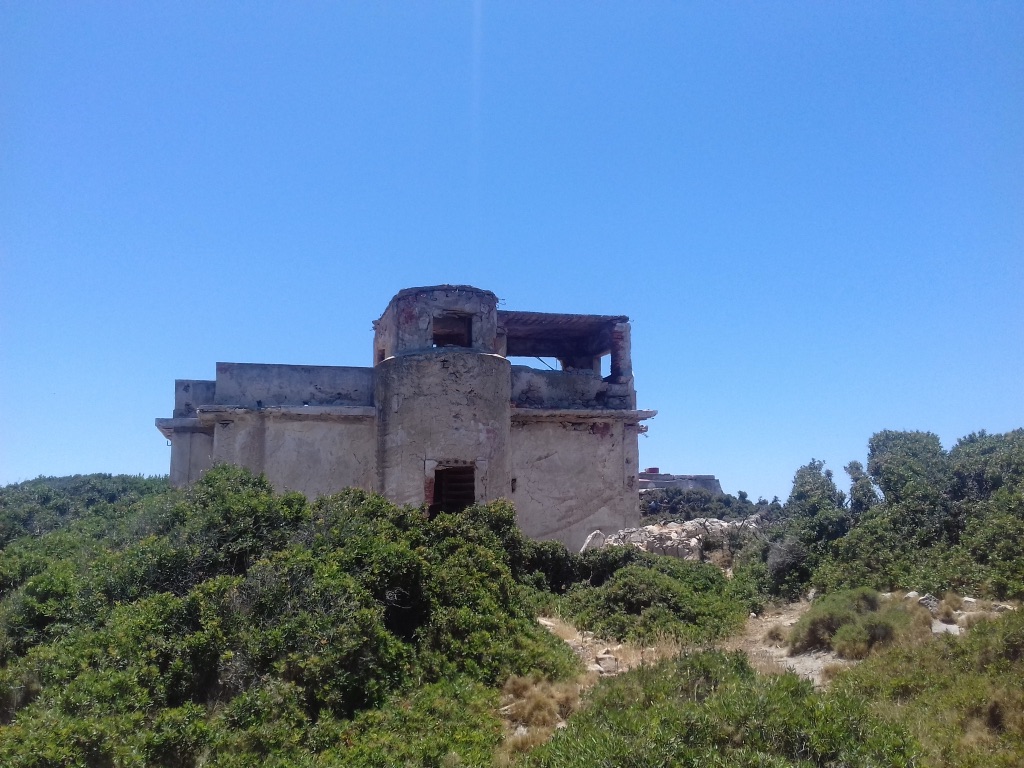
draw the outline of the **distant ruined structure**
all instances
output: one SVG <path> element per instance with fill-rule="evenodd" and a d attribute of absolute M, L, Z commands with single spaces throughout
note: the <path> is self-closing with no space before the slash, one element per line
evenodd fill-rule
<path fill-rule="evenodd" d="M 156 419 L 156 425 L 172 444 L 170 478 L 177 487 L 190 484 L 215 463 L 237 464 L 265 474 L 278 490 L 297 490 L 312 498 L 351 486 L 381 493 L 397 503 L 426 506 L 430 513 L 461 510 L 475 502 L 507 497 L 514 503 L 523 533 L 538 539 L 556 539 L 577 550 L 594 529 L 613 531 L 638 525 L 638 435 L 656 411 L 637 410 L 630 351 L 630 327 L 627 317 L 497 310 L 496 294 L 469 286 L 443 285 L 400 290 L 374 324 L 373 367 L 309 366 L 217 363 L 215 380 L 176 380 L 173 417 Z M 509 357 L 557 358 L 561 370 L 543 370 L 510 363 Z M 610 357 L 607 376 L 601 376 L 603 357 Z"/>
<path fill-rule="evenodd" d="M 721 495 L 723 491 L 719 480 L 713 475 L 678 475 L 663 473 L 656 467 L 651 467 L 640 472 L 638 478 L 638 484 L 640 492 L 672 488 L 683 490 L 703 489 L 715 495 Z"/>

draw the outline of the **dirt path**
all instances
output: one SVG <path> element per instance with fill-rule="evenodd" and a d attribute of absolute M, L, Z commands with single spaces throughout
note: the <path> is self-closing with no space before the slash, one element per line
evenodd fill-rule
<path fill-rule="evenodd" d="M 824 670 L 828 667 L 850 666 L 851 662 L 839 658 L 832 652 L 814 651 L 790 657 L 783 639 L 791 628 L 810 607 L 810 603 L 802 601 L 764 610 L 761 615 L 749 618 L 742 632 L 726 640 L 722 647 L 732 650 L 741 650 L 747 653 L 752 665 L 763 673 L 780 673 L 788 670 L 813 682 L 816 687 L 821 687 L 825 681 Z"/>
<path fill-rule="evenodd" d="M 746 653 L 752 665 L 761 672 L 778 674 L 788 670 L 811 681 L 820 688 L 825 682 L 824 668 L 847 666 L 853 663 L 839 658 L 832 652 L 816 651 L 790 656 L 783 640 L 791 628 L 810 607 L 810 603 L 803 601 L 767 609 L 761 615 L 749 618 L 742 631 L 724 641 L 720 647 L 729 650 L 740 650 Z M 653 662 L 676 655 L 682 648 L 678 643 L 666 642 L 646 647 L 595 638 L 590 632 L 581 632 L 571 625 L 559 619 L 542 617 L 539 622 L 571 646 L 584 663 L 585 667 L 592 677 L 586 687 L 596 682 L 597 677 L 618 674 L 638 665 Z"/>

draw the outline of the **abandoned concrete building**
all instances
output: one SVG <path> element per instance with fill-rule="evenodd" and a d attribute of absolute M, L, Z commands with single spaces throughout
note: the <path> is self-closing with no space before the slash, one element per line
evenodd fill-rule
<path fill-rule="evenodd" d="M 713 475 L 682 475 L 662 473 L 658 467 L 649 467 L 640 472 L 638 476 L 638 486 L 641 493 L 651 490 L 675 489 L 684 490 L 703 489 L 715 495 L 721 495 L 723 491 L 719 480 Z"/>
<path fill-rule="evenodd" d="M 177 486 L 189 485 L 214 463 L 231 463 L 264 473 L 278 490 L 297 490 L 311 498 L 352 486 L 380 493 L 398 503 L 424 506 L 433 514 L 503 497 L 514 502 L 522 531 L 536 539 L 555 539 L 577 549 L 593 530 L 615 531 L 638 524 L 638 435 L 656 411 L 636 410 L 628 317 L 498 310 L 494 293 L 468 286 L 442 285 L 401 290 L 374 324 L 373 367 L 319 366 L 217 363 L 215 380 L 176 380 L 173 416 L 155 421 L 171 445 L 170 480 Z M 514 364 L 508 358 L 554 358 L 560 363 L 559 371 Z M 602 358 L 609 373 L 602 377 Z"/>

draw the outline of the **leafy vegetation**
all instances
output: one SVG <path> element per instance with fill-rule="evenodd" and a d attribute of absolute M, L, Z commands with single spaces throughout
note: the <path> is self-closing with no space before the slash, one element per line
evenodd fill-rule
<path fill-rule="evenodd" d="M 739 570 L 746 570 L 766 592 L 790 598 L 812 586 L 827 591 L 865 586 L 880 590 L 915 589 L 939 594 L 949 590 L 1003 599 L 1024 597 L 1024 468 L 1024 429 L 998 435 L 977 432 L 961 439 L 951 450 L 945 452 L 934 433 L 881 431 L 869 440 L 867 470 L 857 461 L 846 466 L 852 482 L 849 495 L 838 489 L 831 471 L 815 459 L 796 472 L 791 493 L 775 523 L 749 542 L 738 558 Z"/>
<path fill-rule="evenodd" d="M 894 600 L 882 600 L 879 593 L 867 588 L 832 593 L 815 602 L 790 631 L 789 642 L 792 653 L 801 653 L 810 650 L 834 650 L 839 657 L 847 659 L 863 659 L 873 650 L 886 646 L 898 640 L 927 637 L 931 635 L 931 615 L 926 609 Z"/>
<path fill-rule="evenodd" d="M 642 514 L 660 520 L 675 520 L 681 522 L 701 518 L 716 518 L 724 520 L 738 520 L 757 515 L 767 520 L 777 518 L 781 512 L 782 506 L 777 498 L 770 501 L 759 498 L 757 502 L 751 502 L 747 493 L 741 491 L 735 496 L 727 493 L 717 494 L 703 488 L 679 489 L 675 488 L 649 490 L 644 492 L 641 507 Z"/>
<path fill-rule="evenodd" d="M 965 636 L 944 635 L 915 642 L 902 642 L 841 674 L 831 686 L 836 694 L 871 701 L 873 712 L 889 721 L 900 723 L 914 735 L 924 752 L 924 765 L 970 768 L 1008 768 L 1024 765 L 1024 613 L 1017 610 L 997 620 L 979 623 Z"/>
<path fill-rule="evenodd" d="M 929 432 L 881 432 L 870 439 L 866 465 L 850 461 L 848 494 L 820 460 L 799 468 L 786 504 L 690 492 L 662 493 L 658 517 L 759 518 L 727 544 L 734 572 L 617 547 L 573 555 L 558 543 L 527 541 L 518 530 L 512 505 L 501 501 L 434 518 L 354 489 L 314 501 L 273 491 L 265 479 L 233 467 L 216 467 L 188 492 L 170 490 L 164 479 L 100 475 L 40 479 L 0 489 L 0 766 L 268 766 L 520 765 L 849 765 L 1006 766 L 1024 764 L 1024 620 L 1018 612 L 975 627 L 963 638 L 932 638 L 924 610 L 879 598 L 878 589 L 955 590 L 998 599 L 1024 598 L 1024 429 L 1003 435 L 971 434 L 947 452 Z M 825 593 L 790 633 L 794 651 L 819 648 L 866 661 L 840 674 L 825 694 L 790 676 L 759 676 L 738 655 L 694 652 L 605 681 L 580 701 L 580 664 L 568 647 L 534 621 L 540 611 L 556 613 L 598 636 L 647 644 L 662 637 L 702 645 L 726 636 L 769 596 L 794 596 L 813 588 Z M 518 687 L 528 692 L 511 706 L 517 719 L 544 725 L 543 736 L 508 737 L 498 709 Z"/>
<path fill-rule="evenodd" d="M 551 742 L 532 751 L 521 764 L 541 768 L 568 768 L 572 766 L 827 766 L 915 766 L 919 749 L 902 729 L 871 715 L 862 698 L 843 694 L 816 694 L 809 683 L 789 674 L 778 676 L 757 676 L 742 654 L 708 652 L 686 655 L 651 666 L 637 668 L 621 676 L 603 681 L 593 692 L 587 706 L 573 717 L 565 731 Z"/>
<path fill-rule="evenodd" d="M 743 617 L 747 604 L 710 565 L 666 561 L 628 548 L 573 555 L 559 544 L 529 542 L 516 527 L 514 509 L 503 501 L 428 520 L 419 510 L 400 507 L 355 489 L 309 502 L 299 494 L 275 494 L 265 479 L 233 467 L 217 467 L 187 492 L 168 491 L 161 481 L 103 477 L 46 487 L 45 479 L 3 489 L 5 521 L 12 537 L 0 554 L 3 589 L 0 606 L 0 764 L 15 766 L 79 765 L 347 765 L 440 764 L 448 759 L 484 764 L 502 735 L 494 710 L 498 691 L 508 679 L 533 674 L 553 681 L 573 677 L 581 670 L 570 648 L 536 623 L 534 609 L 543 604 L 576 616 L 583 627 L 637 637 L 660 633 L 696 638 L 719 636 Z M 651 587 L 638 603 L 632 589 L 638 583 Z"/>
<path fill-rule="evenodd" d="M 591 629 L 602 637 L 649 642 L 662 636 L 695 642 L 706 641 L 724 636 L 739 626 L 749 611 L 749 604 L 737 595 L 719 569 L 705 564 L 640 555 L 599 583 L 578 584 L 569 591 L 563 604 L 564 611 L 579 625 Z"/>

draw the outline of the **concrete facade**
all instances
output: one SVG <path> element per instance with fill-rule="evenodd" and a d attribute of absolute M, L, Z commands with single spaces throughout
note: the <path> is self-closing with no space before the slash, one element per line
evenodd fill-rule
<path fill-rule="evenodd" d="M 630 331 L 627 317 L 500 311 L 494 293 L 471 287 L 446 285 L 400 290 L 374 324 L 373 367 L 305 366 L 217 363 L 215 380 L 176 380 L 173 417 L 156 419 L 157 426 L 171 443 L 171 483 L 189 485 L 214 463 L 232 463 L 264 473 L 278 490 L 297 490 L 312 498 L 353 486 L 381 493 L 398 503 L 425 506 L 430 515 L 504 497 L 514 502 L 522 531 L 535 539 L 555 539 L 578 549 L 593 529 L 615 530 L 638 525 L 639 471 L 637 437 L 654 411 L 637 411 L 630 352 Z M 558 359 L 561 370 L 541 370 L 509 363 L 508 357 L 545 357 Z M 601 377 L 602 357 L 608 357 L 609 376 Z"/>

